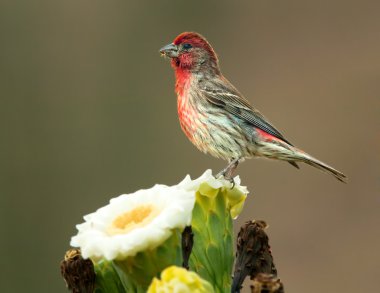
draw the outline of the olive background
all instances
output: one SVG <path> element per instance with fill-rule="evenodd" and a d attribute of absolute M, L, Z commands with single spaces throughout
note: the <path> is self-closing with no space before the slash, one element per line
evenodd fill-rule
<path fill-rule="evenodd" d="M 196 178 L 208 168 L 219 171 L 226 163 L 198 152 L 181 132 L 177 116 L 173 73 L 168 61 L 160 58 L 158 50 L 183 31 L 197 31 L 207 37 L 219 55 L 222 71 L 241 92 L 277 126 L 292 143 L 347 174 L 350 183 L 342 184 L 330 176 L 304 165 L 298 170 L 285 163 L 266 160 L 248 160 L 238 167 L 238 173 L 250 191 L 244 211 L 236 222 L 236 231 L 246 220 L 263 219 L 269 224 L 268 233 L 278 271 L 287 292 L 374 292 L 378 290 L 380 236 L 379 232 L 380 178 L 380 1 L 329 0 L 311 1 L 296 0 L 236 1 L 176 1 L 0 0 L 0 191 L 1 262 L 0 292 L 67 292 L 59 271 L 59 263 L 69 246 L 70 237 L 76 233 L 75 224 L 82 222 L 82 216 L 106 204 L 111 197 L 149 187 L 156 183 L 177 184 L 187 173 Z"/>

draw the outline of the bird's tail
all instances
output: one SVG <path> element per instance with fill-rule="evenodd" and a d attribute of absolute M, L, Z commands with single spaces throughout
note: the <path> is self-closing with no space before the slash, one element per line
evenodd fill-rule
<path fill-rule="evenodd" d="M 322 171 L 330 174 L 340 181 L 346 183 L 347 179 L 346 175 L 330 166 L 315 158 L 302 151 L 299 150 L 298 154 L 300 154 L 300 156 L 299 161 L 303 162 L 316 168 Z"/>

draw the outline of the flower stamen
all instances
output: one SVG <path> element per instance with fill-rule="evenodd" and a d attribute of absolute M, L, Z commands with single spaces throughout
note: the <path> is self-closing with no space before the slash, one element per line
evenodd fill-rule
<path fill-rule="evenodd" d="M 117 216 L 113 221 L 111 225 L 107 231 L 109 235 L 121 234 L 125 234 L 134 229 L 146 226 L 148 224 L 156 217 L 159 212 L 156 206 L 150 205 L 140 205 L 133 209 L 122 214 Z"/>

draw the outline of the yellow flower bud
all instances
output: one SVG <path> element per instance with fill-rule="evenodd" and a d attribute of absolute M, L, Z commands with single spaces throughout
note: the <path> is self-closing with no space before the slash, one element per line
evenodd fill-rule
<path fill-rule="evenodd" d="M 182 293 L 213 293 L 214 290 L 211 284 L 201 278 L 194 272 L 187 271 L 186 269 L 174 266 L 170 266 L 164 270 L 161 274 L 161 280 L 154 278 L 147 292 L 150 293 L 169 293 L 173 292 Z"/>

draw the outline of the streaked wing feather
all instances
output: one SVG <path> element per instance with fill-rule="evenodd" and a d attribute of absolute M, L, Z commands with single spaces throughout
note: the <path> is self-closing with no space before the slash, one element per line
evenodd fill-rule
<path fill-rule="evenodd" d="M 206 88 L 202 89 L 204 95 L 209 102 L 217 106 L 222 107 L 227 111 L 246 121 L 252 125 L 272 135 L 277 138 L 282 140 L 290 145 L 293 145 L 288 141 L 287 141 L 281 133 L 272 125 L 266 120 L 264 116 L 252 107 L 247 100 L 243 97 L 236 91 L 232 92 L 227 89 L 223 90 L 213 90 Z"/>

